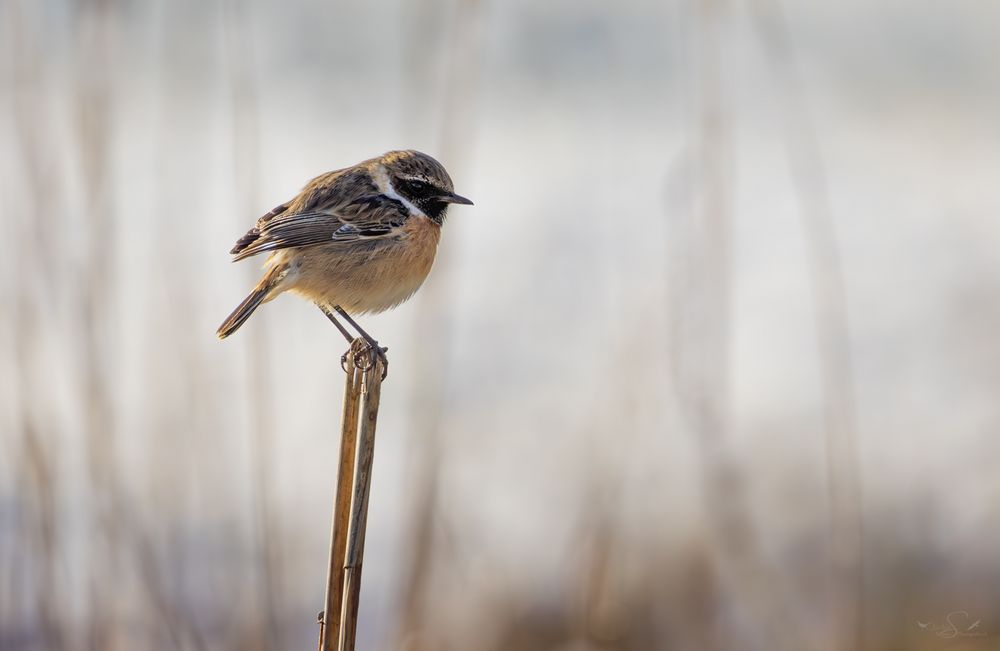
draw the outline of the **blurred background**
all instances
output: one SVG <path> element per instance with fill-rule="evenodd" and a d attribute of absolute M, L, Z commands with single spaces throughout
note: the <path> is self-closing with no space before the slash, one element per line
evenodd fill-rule
<path fill-rule="evenodd" d="M 981 1 L 645 0 L 266 2 L 4 0 L 0 5 L 0 217 L 6 245 L 0 268 L 0 649 L 12 651 L 76 649 L 314 649 L 324 591 L 343 379 L 341 338 L 315 307 L 285 296 L 265 306 L 233 339 L 217 342 L 214 329 L 255 283 L 261 259 L 231 266 L 226 251 L 257 219 L 316 175 L 396 148 L 418 148 L 440 159 L 475 206 L 451 209 L 435 270 L 416 299 L 361 323 L 390 348 L 391 371 L 383 390 L 361 603 L 360 648 L 411 650 L 1000 649 L 1000 26 L 1000 3 Z"/>

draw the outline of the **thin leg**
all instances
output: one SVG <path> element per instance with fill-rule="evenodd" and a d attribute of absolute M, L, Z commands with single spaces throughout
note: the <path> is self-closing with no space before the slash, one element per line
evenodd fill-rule
<path fill-rule="evenodd" d="M 375 349 L 379 349 L 378 342 L 362 329 L 342 307 L 338 306 L 334 306 L 334 310 L 343 318 Z M 383 351 L 387 351 L 389 349 L 384 347 Z"/>
<path fill-rule="evenodd" d="M 337 328 L 348 342 L 348 343 L 354 345 L 355 339 L 345 327 L 340 322 L 333 313 L 327 306 L 316 303 L 317 306 Z M 349 372 L 346 367 L 347 357 L 347 351 L 341 357 L 341 366 L 344 371 Z"/>
<path fill-rule="evenodd" d="M 377 341 L 361 328 L 357 323 L 341 306 L 337 305 L 332 308 L 355 329 L 368 344 L 372 351 L 382 362 L 384 371 L 383 372 L 382 379 L 384 380 L 387 375 L 388 365 L 388 360 L 385 354 L 389 348 L 385 347 L 380 347 Z"/>
<path fill-rule="evenodd" d="M 353 342 L 354 339 L 349 332 L 337 319 L 329 308 L 321 304 L 317 303 L 317 306 L 337 328 L 349 343 Z"/>

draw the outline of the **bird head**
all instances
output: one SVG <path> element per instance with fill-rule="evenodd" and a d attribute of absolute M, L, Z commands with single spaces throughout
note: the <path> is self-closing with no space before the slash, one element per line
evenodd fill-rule
<path fill-rule="evenodd" d="M 440 163 L 429 155 L 413 150 L 387 152 L 379 161 L 384 167 L 393 191 L 437 223 L 442 223 L 449 204 L 473 205 L 472 201 L 453 192 L 453 182 L 448 173 Z"/>

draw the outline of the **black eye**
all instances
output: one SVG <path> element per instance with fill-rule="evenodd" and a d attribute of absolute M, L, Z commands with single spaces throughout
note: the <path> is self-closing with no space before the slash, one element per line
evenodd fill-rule
<path fill-rule="evenodd" d="M 414 196 L 427 196 L 431 190 L 431 186 L 426 182 L 418 180 L 407 180 L 405 184 L 408 193 Z"/>

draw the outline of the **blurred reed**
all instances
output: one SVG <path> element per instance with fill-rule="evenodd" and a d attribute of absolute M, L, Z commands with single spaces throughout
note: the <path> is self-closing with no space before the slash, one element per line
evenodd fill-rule
<path fill-rule="evenodd" d="M 116 77 L 115 54 L 117 11 L 113 0 L 95 0 L 81 5 L 76 64 L 76 121 L 83 194 L 82 207 L 86 222 L 87 249 L 75 292 L 78 314 L 72 332 L 81 339 L 72 346 L 82 357 L 80 364 L 84 430 L 87 452 L 90 496 L 86 503 L 92 511 L 91 522 L 97 528 L 92 539 L 90 575 L 88 582 L 90 608 L 88 644 L 91 648 L 118 650 L 126 643 L 121 637 L 127 606 L 120 591 L 104 589 L 104 577 L 122 575 L 128 555 L 122 480 L 119 466 L 120 444 L 114 416 L 112 376 L 116 367 L 113 315 L 117 298 L 115 266 L 118 242 L 115 213 L 111 190 L 110 145 L 114 121 L 112 91 Z"/>
<path fill-rule="evenodd" d="M 272 497 L 274 480 L 275 426 L 272 404 L 271 368 L 268 324 L 262 320 L 246 332 L 242 339 L 246 361 L 247 402 L 250 407 L 247 423 L 251 445 L 250 506 L 254 513 L 259 572 L 255 585 L 258 613 L 254 620 L 259 628 L 249 643 L 252 648 L 267 649 L 277 648 L 283 640 L 279 610 L 283 603 L 281 538 L 272 509 Z M 259 91 L 254 70 L 256 61 L 249 5 L 241 0 L 224 0 L 219 18 L 226 65 L 221 82 L 228 85 L 232 130 L 232 149 L 233 195 L 236 199 L 234 232 L 241 233 L 256 212 L 260 212 L 260 158 Z M 246 264 L 244 272 L 249 286 L 256 282 L 257 268 Z"/>
<path fill-rule="evenodd" d="M 800 78 L 796 54 L 787 27 L 781 0 L 754 0 L 750 5 L 750 16 L 758 38 L 767 55 L 771 70 L 780 82 L 785 144 L 792 187 L 798 202 L 809 267 L 824 413 L 826 448 L 826 468 L 830 515 L 830 614 L 828 639 L 833 649 L 864 648 L 862 551 L 863 547 L 862 490 L 859 462 L 859 446 L 846 288 L 823 158 Z"/>
<path fill-rule="evenodd" d="M 454 316 L 451 307 L 456 285 L 454 251 L 442 246 L 438 252 L 433 275 L 416 298 L 415 341 L 419 342 L 411 373 L 414 392 L 411 401 L 414 416 L 411 437 L 413 460 L 410 466 L 412 503 L 409 511 L 408 538 L 412 541 L 402 574 L 400 612 L 393 645 L 416 651 L 428 648 L 424 635 L 429 574 L 433 570 L 442 457 L 447 441 L 449 424 L 443 414 L 449 374 L 454 367 L 451 346 L 454 329 Z M 418 10 L 432 23 L 448 26 L 439 55 L 445 71 L 440 101 L 424 88 L 411 88 L 415 92 L 440 103 L 435 113 L 439 136 L 438 155 L 457 176 L 468 167 L 475 134 L 475 100 L 478 83 L 483 4 L 478 0 L 458 0 L 454 3 L 422 2 Z M 407 56 L 415 80 L 427 79 L 429 75 L 418 69 L 438 57 L 421 56 L 428 45 L 423 32 L 414 31 Z"/>
<path fill-rule="evenodd" d="M 719 567 L 718 584 L 711 592 L 719 600 L 715 607 L 721 610 L 731 603 L 759 625 L 750 633 L 760 638 L 746 643 L 784 649 L 807 649 L 806 637 L 781 620 L 786 604 L 775 585 L 772 568 L 764 555 L 746 497 L 747 478 L 733 450 L 732 414 L 731 345 L 736 326 L 733 305 L 733 193 L 732 169 L 735 149 L 731 112 L 733 98 L 724 43 L 731 38 L 733 5 L 726 0 L 695 0 L 686 11 L 692 67 L 687 96 L 692 98 L 692 132 L 688 223 L 677 229 L 667 257 L 676 261 L 667 280 L 669 308 L 673 320 L 669 332 L 671 357 L 669 362 L 683 415 L 696 439 L 708 540 L 713 541 L 714 561 Z M 708 649 L 727 649 L 739 644 L 734 631 L 714 626 L 707 634 Z"/>
<path fill-rule="evenodd" d="M 57 230 L 52 223 L 63 189 L 60 183 L 51 181 L 56 164 L 52 133 L 45 127 L 49 95 L 34 81 L 46 75 L 39 41 L 30 37 L 36 32 L 38 16 L 20 3 L 6 3 L 3 23 L 9 58 L 12 120 L 17 134 L 17 160 L 25 178 L 20 192 L 10 198 L 19 203 L 21 217 L 11 224 L 11 237 L 20 244 L 12 253 L 14 268 L 23 271 L 17 282 L 26 283 L 28 291 L 19 291 L 17 286 L 8 287 L 13 293 L 11 341 L 15 395 L 13 402 L 15 435 L 10 442 L 10 469 L 15 473 L 14 486 L 24 498 L 16 507 L 12 519 L 14 534 L 2 557 L 4 620 L 0 625 L 14 641 L 28 638 L 34 630 L 44 645 L 56 649 L 63 647 L 66 635 L 63 611 L 69 596 L 64 577 L 58 572 L 60 553 L 58 546 L 60 530 L 58 497 L 62 488 L 60 478 L 61 462 L 52 423 L 46 421 L 41 405 L 44 401 L 44 382 L 40 375 L 42 349 L 36 336 L 46 324 L 46 311 L 38 300 L 39 294 L 56 291 L 57 268 L 38 263 L 44 250 L 52 250 Z"/>

